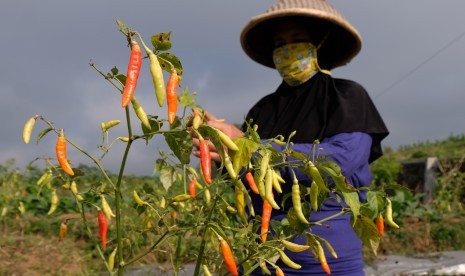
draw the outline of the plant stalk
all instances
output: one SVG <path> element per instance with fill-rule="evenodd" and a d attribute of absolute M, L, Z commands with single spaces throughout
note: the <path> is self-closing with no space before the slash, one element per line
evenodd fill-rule
<path fill-rule="evenodd" d="M 202 238 L 201 244 L 199 250 L 199 254 L 197 258 L 196 263 L 194 274 L 194 276 L 198 276 L 200 272 L 201 263 L 203 258 L 203 256 L 205 249 L 207 232 L 208 228 L 208 224 L 211 219 L 213 213 L 215 209 L 219 196 L 216 196 L 206 221 L 205 224 L 204 232 Z"/>

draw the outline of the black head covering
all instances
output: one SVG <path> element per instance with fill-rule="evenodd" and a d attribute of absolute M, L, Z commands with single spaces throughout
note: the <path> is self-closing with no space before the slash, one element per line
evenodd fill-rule
<path fill-rule="evenodd" d="M 328 74 L 318 73 L 304 84 L 292 88 L 284 82 L 278 87 L 277 91 L 264 97 L 252 107 L 247 116 L 246 120 L 254 119 L 252 124 L 258 124 L 258 133 L 262 139 L 273 138 L 280 134 L 287 138 L 291 132 L 296 131 L 296 135 L 291 140 L 295 143 L 311 143 L 316 139 L 321 141 L 326 137 L 341 133 L 356 132 L 362 132 L 370 134 L 373 140 L 369 162 L 373 162 L 382 155 L 381 140 L 385 138 L 389 133 L 380 115 L 365 89 L 359 84 L 353 81 L 333 78 Z"/>

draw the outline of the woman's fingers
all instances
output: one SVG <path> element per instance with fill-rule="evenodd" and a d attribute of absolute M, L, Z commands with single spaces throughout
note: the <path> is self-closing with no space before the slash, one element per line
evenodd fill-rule
<path fill-rule="evenodd" d="M 207 111 L 203 109 L 204 117 L 204 123 L 209 126 L 215 128 L 219 130 L 228 136 L 232 139 L 238 138 L 243 136 L 243 132 L 235 126 L 233 124 L 225 123 L 224 120 L 218 120 L 214 115 Z M 200 146 L 199 135 L 197 131 L 191 131 L 191 135 L 193 139 L 193 145 L 196 149 L 192 152 L 194 156 L 199 157 L 200 155 L 199 148 Z M 214 162 L 221 162 L 221 158 L 217 150 L 211 141 L 208 141 L 208 145 L 210 150 L 211 158 Z M 227 150 L 226 146 L 223 150 Z"/>
<path fill-rule="evenodd" d="M 206 110 L 203 110 L 204 114 L 204 120 L 208 122 L 211 121 L 215 121 L 218 119 L 215 116 Z"/>

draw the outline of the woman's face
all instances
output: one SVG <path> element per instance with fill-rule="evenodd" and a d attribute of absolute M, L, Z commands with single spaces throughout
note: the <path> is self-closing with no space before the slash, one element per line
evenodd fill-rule
<path fill-rule="evenodd" d="M 311 42 L 310 33 L 309 35 L 308 29 L 301 25 L 293 21 L 284 21 L 276 26 L 274 40 L 274 44 L 275 48 L 280 47 L 284 45 L 292 43 L 305 42 Z"/>

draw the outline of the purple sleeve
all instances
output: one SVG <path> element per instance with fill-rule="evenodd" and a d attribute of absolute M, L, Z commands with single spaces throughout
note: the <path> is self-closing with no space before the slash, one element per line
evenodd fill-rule
<path fill-rule="evenodd" d="M 319 156 L 327 155 L 327 159 L 336 162 L 341 168 L 343 175 L 346 176 L 351 184 L 358 188 L 364 186 L 368 186 L 371 182 L 371 174 L 368 161 L 370 154 L 372 139 L 370 135 L 362 132 L 353 132 L 349 133 L 343 133 L 328 137 L 321 141 L 316 147 L 315 154 Z M 294 144 L 293 150 L 303 153 L 307 155 L 311 154 L 313 150 L 313 144 L 309 143 Z M 297 173 L 299 180 L 309 179 L 303 172 Z M 279 151 L 283 149 L 281 146 L 273 145 Z"/>

